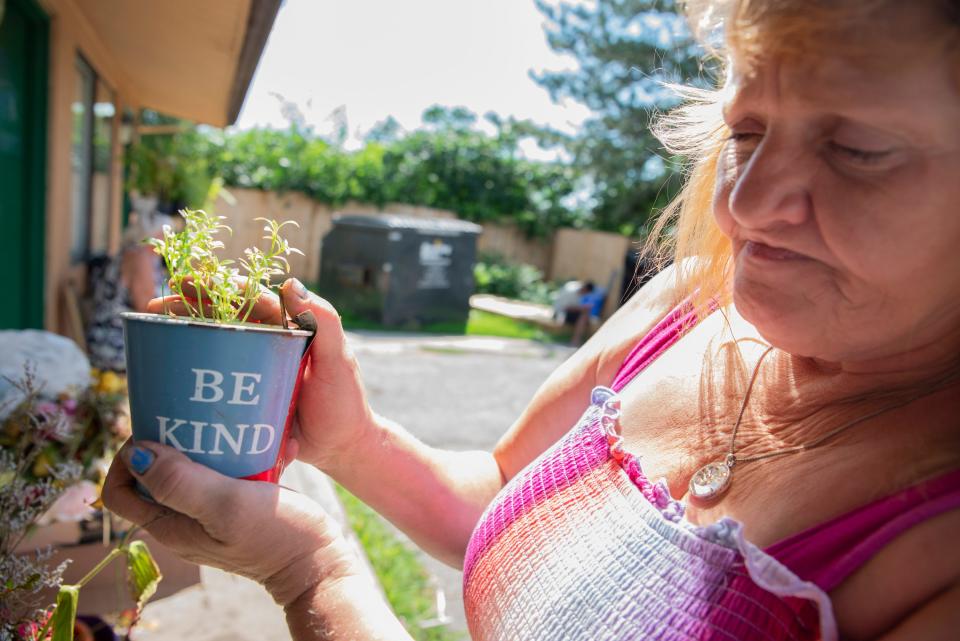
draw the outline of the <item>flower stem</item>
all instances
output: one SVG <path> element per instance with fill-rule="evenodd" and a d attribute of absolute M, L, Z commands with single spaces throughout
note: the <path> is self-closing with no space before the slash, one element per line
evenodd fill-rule
<path fill-rule="evenodd" d="M 110 564 L 117 557 L 125 554 L 126 550 L 124 546 L 118 546 L 110 551 L 110 553 L 105 557 L 79 581 L 74 585 L 78 588 L 82 588 L 85 585 Z M 56 607 L 40 631 L 36 638 L 41 641 L 45 639 L 47 633 L 52 625 L 56 611 Z"/>
<path fill-rule="evenodd" d="M 124 554 L 125 550 L 124 547 L 116 547 L 76 584 L 77 587 L 83 587 L 116 558 Z"/>

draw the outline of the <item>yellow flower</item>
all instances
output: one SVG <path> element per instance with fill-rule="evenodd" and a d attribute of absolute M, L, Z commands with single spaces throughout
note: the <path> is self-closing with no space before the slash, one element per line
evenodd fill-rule
<path fill-rule="evenodd" d="M 97 392 L 104 394 L 115 394 L 123 391 L 125 387 L 125 381 L 123 377 L 112 371 L 106 371 L 101 374 L 97 387 Z"/>

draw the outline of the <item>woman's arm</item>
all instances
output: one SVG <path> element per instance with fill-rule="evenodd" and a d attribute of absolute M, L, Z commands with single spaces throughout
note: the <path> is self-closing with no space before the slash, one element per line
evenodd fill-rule
<path fill-rule="evenodd" d="M 950 641 L 956 639 L 960 628 L 960 584 L 956 583 L 931 599 L 877 641 L 912 641 L 922 639 L 926 641 Z"/>
<path fill-rule="evenodd" d="M 328 469 L 329 473 L 348 489 L 392 522 L 429 553 L 456 567 L 460 567 L 468 540 L 479 517 L 503 484 L 554 443 L 575 424 L 587 405 L 590 392 L 595 385 L 609 383 L 623 359 L 638 339 L 673 307 L 674 276 L 669 269 L 656 277 L 608 321 L 592 339 L 554 372 L 536 392 L 530 404 L 497 445 L 494 452 L 450 452 L 426 446 L 394 422 L 376 417 L 372 430 L 358 444 L 353 454 L 339 458 L 344 463 Z"/>
<path fill-rule="evenodd" d="M 319 585 L 285 608 L 286 621 L 294 641 L 332 641 L 336 640 L 365 641 L 412 641 L 410 636 L 379 594 L 373 593 L 365 580 L 360 577 L 347 577 Z"/>
<path fill-rule="evenodd" d="M 157 258 L 151 249 L 144 247 L 133 247 L 124 251 L 122 255 L 121 269 L 122 279 L 129 293 L 130 300 L 133 311 L 141 312 L 146 311 L 149 303 L 156 293 L 157 266 Z"/>
<path fill-rule="evenodd" d="M 670 297 L 662 297 L 673 285 L 673 276 L 666 271 L 657 276 L 607 322 L 595 336 L 547 379 L 526 409 L 492 453 L 479 451 L 453 452 L 427 446 L 397 424 L 373 413 L 366 400 L 359 367 L 347 344 L 337 313 L 329 303 L 304 289 L 296 280 L 287 281 L 281 289 L 287 311 L 293 318 L 309 312 L 318 327 L 299 397 L 294 438 L 299 448 L 298 457 L 324 471 L 406 533 L 422 549 L 454 567 L 461 567 L 468 540 L 478 519 L 503 484 L 568 431 L 586 408 L 591 388 L 599 382 L 608 385 L 621 360 L 637 339 L 671 308 Z M 263 296 L 252 314 L 256 320 L 279 323 L 280 307 L 277 297 Z M 170 297 L 165 305 L 176 312 L 180 302 Z M 164 303 L 159 298 L 151 302 L 151 310 L 161 309 Z"/>
<path fill-rule="evenodd" d="M 376 417 L 374 425 L 366 437 L 357 443 L 357 450 L 343 457 L 344 465 L 325 470 L 342 485 L 402 530 L 419 546 L 433 556 L 454 567 L 461 567 L 469 537 L 482 512 L 503 485 L 503 479 L 494 457 L 489 452 L 475 451 L 452 452 L 427 446 L 397 424 L 381 417 Z"/>

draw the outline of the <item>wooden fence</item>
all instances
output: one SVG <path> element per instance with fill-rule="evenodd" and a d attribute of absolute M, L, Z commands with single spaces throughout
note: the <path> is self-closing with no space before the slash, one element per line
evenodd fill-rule
<path fill-rule="evenodd" d="M 457 218 L 453 212 L 409 205 L 389 205 L 383 209 L 364 203 L 350 203 L 335 210 L 298 192 L 277 193 L 246 189 L 229 188 L 220 194 L 214 208 L 218 215 L 225 216 L 234 233 L 224 240 L 225 255 L 238 256 L 244 247 L 259 244 L 263 223 L 253 219 L 262 217 L 296 221 L 300 228 L 288 229 L 287 236 L 292 245 L 304 252 L 304 256 L 290 256 L 291 274 L 305 282 L 317 282 L 319 275 L 322 237 L 332 228 L 332 217 L 338 213 L 374 215 L 396 214 L 411 217 Z M 612 233 L 570 229 L 560 229 L 549 239 L 529 239 L 513 225 L 483 224 L 483 232 L 478 240 L 478 251 L 499 253 L 509 261 L 534 265 L 543 272 L 548 280 L 590 280 L 610 292 L 604 313 L 609 314 L 617 307 L 625 255 L 631 246 L 631 239 Z"/>

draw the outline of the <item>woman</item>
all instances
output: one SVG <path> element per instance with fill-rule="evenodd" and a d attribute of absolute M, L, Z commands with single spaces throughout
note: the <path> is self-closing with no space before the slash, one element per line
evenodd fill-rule
<path fill-rule="evenodd" d="M 164 270 L 158 256 L 144 243 L 145 239 L 161 236 L 163 225 L 169 221 L 169 217 L 150 211 L 133 213 L 123 235 L 121 251 L 115 256 L 103 255 L 92 259 L 88 265 L 88 276 L 91 314 L 86 333 L 86 341 L 91 365 L 99 370 L 121 372 L 126 371 L 121 313 L 128 311 L 146 311 L 149 301 L 163 292 Z"/>
<path fill-rule="evenodd" d="M 464 568 L 466 612 L 474 639 L 926 639 L 953 638 L 960 615 L 960 552 L 954 542 L 960 523 L 960 427 L 957 423 L 960 337 L 960 51 L 960 8 L 955 0 L 830 2 L 742 0 L 690 4 L 691 22 L 704 43 L 724 48 L 727 75 L 717 95 L 705 94 L 674 118 L 668 144 L 692 156 L 691 174 L 676 210 L 676 266 L 653 280 L 547 381 L 492 453 L 436 451 L 369 409 L 334 310 L 291 280 L 281 292 L 292 315 L 312 313 L 320 326 L 298 406 L 297 456 L 324 470 L 399 526 L 430 553 Z M 407 638 L 394 617 L 375 604 L 335 531 L 313 504 L 280 488 L 225 479 L 151 442 L 129 445 L 107 481 L 105 502 L 189 558 L 240 572 L 263 582 L 284 607 L 295 638 Z M 130 487 L 135 475 L 165 507 L 144 503 Z M 279 320 L 278 301 L 264 298 L 257 311 L 266 322 Z M 209 489 L 200 497 L 189 492 L 196 482 Z"/>

